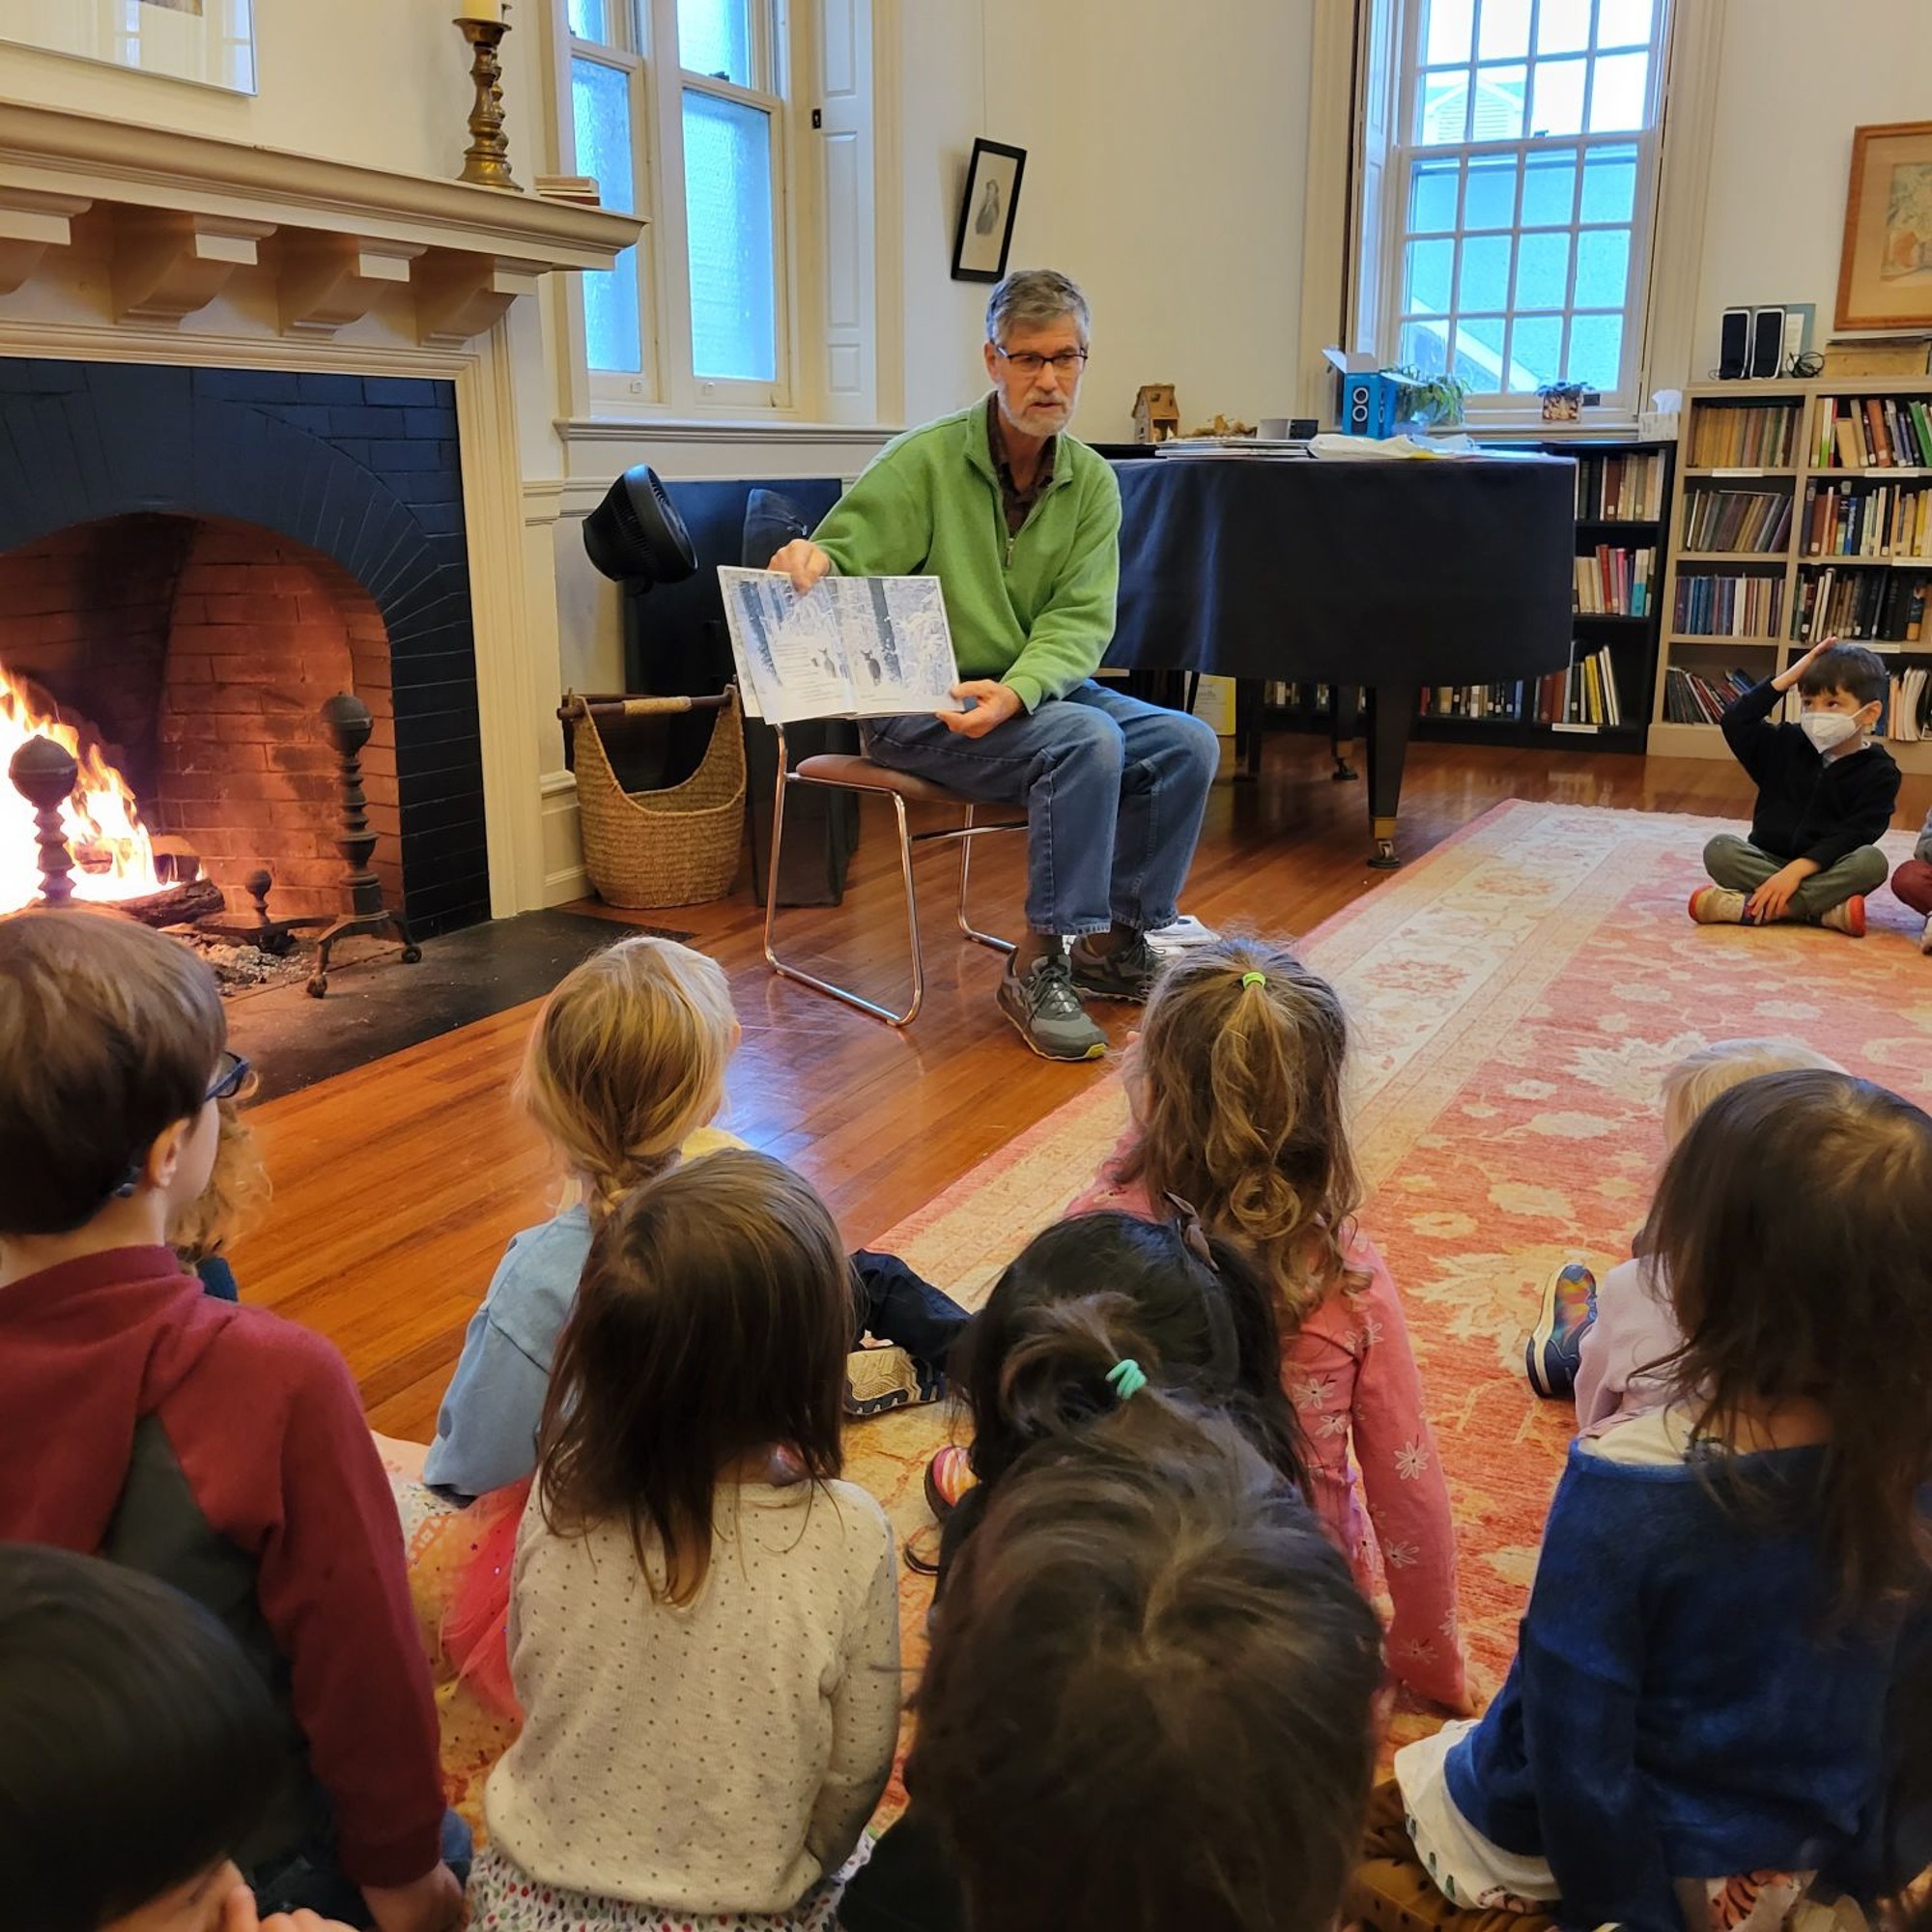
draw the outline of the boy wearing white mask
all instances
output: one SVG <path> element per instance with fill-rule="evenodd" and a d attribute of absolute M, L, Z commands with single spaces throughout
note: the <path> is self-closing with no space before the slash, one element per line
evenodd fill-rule
<path fill-rule="evenodd" d="M 1900 783 L 1900 770 L 1888 753 L 1871 741 L 1889 684 L 1883 659 L 1866 647 L 1827 639 L 1779 674 L 1755 686 L 1735 702 L 1720 723 L 1726 743 L 1759 788 L 1748 841 L 1727 834 L 1711 838 L 1702 857 L 1714 883 L 1691 895 L 1689 910 L 1697 923 L 1754 925 L 1785 921 L 1821 924 L 1859 938 L 1865 932 L 1864 895 L 1886 881 L 1889 866 L 1877 842 L 1889 825 Z M 1796 684 L 1804 708 L 1797 724 L 1770 722 L 1779 697 Z"/>

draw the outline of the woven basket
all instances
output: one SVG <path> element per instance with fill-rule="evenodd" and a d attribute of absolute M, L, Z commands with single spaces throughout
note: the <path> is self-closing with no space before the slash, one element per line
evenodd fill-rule
<path fill-rule="evenodd" d="M 726 896 L 735 881 L 745 825 L 746 765 L 736 687 L 729 687 L 725 704 L 715 714 L 710 743 L 698 769 L 680 784 L 661 790 L 626 794 L 614 774 L 595 718 L 582 698 L 566 693 L 563 708 L 573 714 L 574 763 L 585 869 L 598 895 L 611 904 L 631 909 L 696 904 Z M 667 716 L 695 709 L 689 697 L 627 697 L 621 704 L 624 717 Z"/>

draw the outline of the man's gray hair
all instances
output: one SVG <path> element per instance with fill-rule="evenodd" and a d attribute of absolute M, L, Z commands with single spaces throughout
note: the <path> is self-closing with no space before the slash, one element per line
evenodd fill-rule
<path fill-rule="evenodd" d="M 1090 310 L 1080 288 L 1068 277 L 1052 270 L 1024 270 L 1012 271 L 997 284 L 989 298 L 986 314 L 986 340 L 1003 345 L 1012 327 L 1045 327 L 1070 315 L 1076 319 L 1084 347 L 1090 330 Z"/>

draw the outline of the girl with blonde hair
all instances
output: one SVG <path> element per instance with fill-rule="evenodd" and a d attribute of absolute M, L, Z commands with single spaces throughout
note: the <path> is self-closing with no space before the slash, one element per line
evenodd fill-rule
<path fill-rule="evenodd" d="M 1382 1258 L 1355 1222 L 1363 1189 L 1349 1143 L 1343 1097 L 1348 1024 L 1334 988 L 1285 951 L 1256 941 L 1225 940 L 1179 954 L 1160 977 L 1123 1070 L 1132 1123 L 1098 1177 L 1067 1212 L 1114 1208 L 1164 1220 L 1184 1205 L 1210 1233 L 1246 1250 L 1265 1272 L 1277 1298 L 1284 1383 L 1307 1436 L 1313 1501 L 1366 1590 L 1374 1581 L 1378 1548 L 1393 1609 L 1388 1647 L 1391 1671 L 1420 1695 L 1461 1711 L 1468 1706 L 1458 1617 L 1454 1539 L 1446 1482 L 1424 1405 L 1399 1295 Z"/>
<path fill-rule="evenodd" d="M 461 1496 L 474 1496 L 529 1478 L 557 1339 L 570 1313 L 595 1231 L 628 1191 L 688 1158 L 741 1143 L 709 1123 L 724 1102 L 725 1068 L 740 1036 L 725 974 L 716 961 L 676 942 L 638 934 L 580 963 L 551 993 L 537 1013 L 515 1095 L 548 1139 L 569 1178 L 563 1204 L 553 1219 L 514 1236 L 471 1321 L 423 1464 L 425 1483 Z"/>

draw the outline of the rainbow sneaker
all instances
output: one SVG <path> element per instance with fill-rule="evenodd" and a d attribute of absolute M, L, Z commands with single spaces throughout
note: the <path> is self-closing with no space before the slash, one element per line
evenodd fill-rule
<path fill-rule="evenodd" d="M 924 1477 L 924 1492 L 933 1516 L 942 1523 L 948 1519 L 958 1502 L 979 1482 L 971 1468 L 968 1449 L 962 1445 L 949 1444 L 939 1448 L 928 1463 Z"/>
<path fill-rule="evenodd" d="M 1532 1387 L 1540 1397 L 1564 1400 L 1573 1396 L 1582 1338 L 1596 1319 L 1596 1282 L 1590 1268 L 1573 1262 L 1556 1268 L 1545 1283 L 1539 1319 L 1524 1348 L 1525 1372 Z"/>

